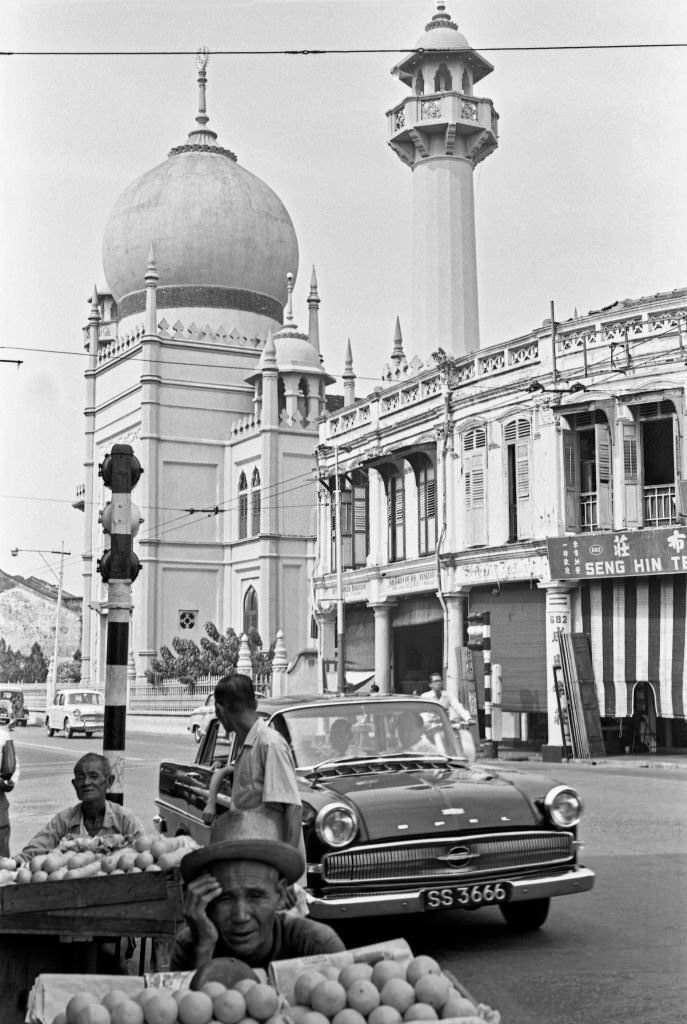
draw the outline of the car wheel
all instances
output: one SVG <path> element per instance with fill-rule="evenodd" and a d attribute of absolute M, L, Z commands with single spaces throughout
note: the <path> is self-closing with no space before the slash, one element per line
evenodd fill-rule
<path fill-rule="evenodd" d="M 507 924 L 512 930 L 520 932 L 534 931 L 543 925 L 548 915 L 551 899 L 545 898 L 518 902 L 501 904 L 499 908 Z"/>
<path fill-rule="evenodd" d="M 73 730 L 70 726 L 68 718 L 65 718 L 63 725 L 63 730 L 66 736 L 66 738 L 71 739 L 73 736 Z"/>
<path fill-rule="evenodd" d="M 51 737 L 55 734 L 55 729 L 50 726 L 50 721 L 49 717 L 46 717 L 45 722 L 46 729 L 49 737 Z"/>

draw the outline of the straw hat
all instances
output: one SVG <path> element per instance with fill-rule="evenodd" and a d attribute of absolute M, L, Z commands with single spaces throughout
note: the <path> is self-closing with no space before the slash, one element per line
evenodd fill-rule
<path fill-rule="evenodd" d="M 305 867 L 301 852 L 281 840 L 280 816 L 264 808 L 258 811 L 226 812 L 219 817 L 213 826 L 209 844 L 184 856 L 179 866 L 184 881 L 189 882 L 217 862 L 236 861 L 256 861 L 276 868 L 289 885 L 302 877 Z"/>

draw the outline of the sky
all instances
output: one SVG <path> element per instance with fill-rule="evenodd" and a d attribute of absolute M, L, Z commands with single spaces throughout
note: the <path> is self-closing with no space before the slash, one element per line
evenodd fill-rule
<path fill-rule="evenodd" d="M 61 557 L 30 552 L 65 549 L 64 585 L 80 595 L 84 515 L 72 508 L 77 485 L 83 481 L 84 325 L 93 288 L 106 289 L 101 260 L 102 233 L 111 207 L 128 183 L 164 159 L 194 125 L 197 93 L 193 52 L 203 45 L 212 50 L 400 50 L 415 45 L 436 7 L 434 0 L 3 0 L 0 35 L 0 70 L 0 114 L 5 153 L 0 182 L 0 361 L 0 379 L 0 570 L 55 581 Z M 540 326 L 554 301 L 557 320 L 626 299 L 686 286 L 687 47 L 647 45 L 687 43 L 687 6 L 680 0 L 448 0 L 447 9 L 468 39 L 496 68 L 475 90 L 492 99 L 500 116 L 500 146 L 475 172 L 481 347 L 499 344 Z M 391 350 L 395 319 L 410 325 L 411 174 L 386 144 L 386 111 L 404 99 L 407 90 L 389 73 L 401 53 L 242 54 L 210 56 L 207 111 L 219 141 L 276 191 L 290 212 L 300 244 L 300 270 L 294 293 L 295 320 L 306 323 L 310 268 L 315 264 L 319 283 L 321 345 L 328 372 L 341 375 L 347 338 L 351 339 L 359 396 L 371 391 Z M 156 55 L 174 49 L 187 55 Z"/>

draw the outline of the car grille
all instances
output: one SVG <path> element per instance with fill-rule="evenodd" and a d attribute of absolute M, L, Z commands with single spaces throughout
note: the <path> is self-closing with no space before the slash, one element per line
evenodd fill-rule
<path fill-rule="evenodd" d="M 570 860 L 573 855 L 573 835 L 566 832 L 519 832 L 506 835 L 473 835 L 403 843 L 381 844 L 325 854 L 322 863 L 322 881 L 333 884 L 391 882 L 417 882 L 479 874 L 495 871 L 500 872 L 553 866 Z"/>

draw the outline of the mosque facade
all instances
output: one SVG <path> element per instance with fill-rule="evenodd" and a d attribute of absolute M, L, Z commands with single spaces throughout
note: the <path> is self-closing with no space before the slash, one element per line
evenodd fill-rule
<path fill-rule="evenodd" d="M 103 264 L 108 291 L 94 292 L 84 339 L 89 358 L 86 379 L 85 482 L 80 499 L 85 509 L 83 671 L 85 680 L 104 681 L 107 590 L 95 567 L 105 539 L 96 514 L 108 498 L 97 468 L 114 443 L 130 443 L 145 472 L 132 495 L 143 519 L 134 545 L 143 567 L 132 588 L 131 656 L 139 678 L 174 636 L 200 643 L 207 622 L 242 633 L 255 626 L 267 647 L 281 629 L 291 657 L 312 646 L 309 584 L 314 560 L 316 495 L 312 469 L 318 421 L 324 409 L 328 377 L 320 358 L 317 280 L 312 270 L 305 330 L 300 330 L 294 318 L 292 294 L 299 258 L 295 229 L 282 202 L 269 186 L 243 167 L 209 127 L 206 107 L 207 59 L 201 54 L 198 61 L 198 114 L 186 141 L 169 152 L 168 158 L 128 186 L 114 205 L 104 232 Z"/>

